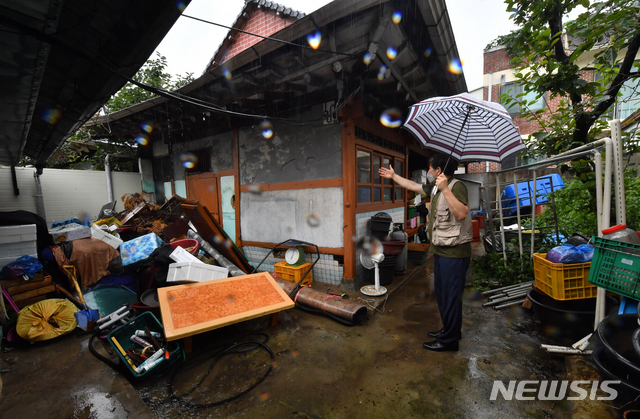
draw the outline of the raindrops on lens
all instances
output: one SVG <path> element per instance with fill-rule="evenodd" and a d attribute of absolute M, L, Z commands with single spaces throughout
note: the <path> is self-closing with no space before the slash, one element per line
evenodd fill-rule
<path fill-rule="evenodd" d="M 226 68 L 223 72 L 223 76 L 228 80 L 231 80 L 232 76 L 232 72 L 227 69 Z"/>
<path fill-rule="evenodd" d="M 148 136 L 146 133 L 140 133 L 136 138 L 136 142 L 141 145 L 144 146 L 148 145 L 149 141 Z"/>
<path fill-rule="evenodd" d="M 401 111 L 397 108 L 389 108 L 382 113 L 380 117 L 380 121 L 382 125 L 391 128 L 395 128 L 399 127 L 402 123 L 402 118 Z"/>
<path fill-rule="evenodd" d="M 261 131 L 263 137 L 267 139 L 271 138 L 273 135 L 273 125 L 270 121 L 266 120 L 265 120 L 260 123 L 259 127 Z"/>
<path fill-rule="evenodd" d="M 44 111 L 42 115 L 42 119 L 52 125 L 55 125 L 58 121 L 61 115 L 61 112 L 57 109 L 56 109 L 49 108 Z"/>
<path fill-rule="evenodd" d="M 396 49 L 390 46 L 389 46 L 386 53 L 388 58 L 391 60 L 395 59 L 397 55 L 397 53 Z"/>
<path fill-rule="evenodd" d="M 321 34 L 319 30 L 318 29 L 315 33 L 311 33 L 307 35 L 307 40 L 312 49 L 318 49 L 320 45 L 321 41 Z"/>
<path fill-rule="evenodd" d="M 147 123 L 146 123 L 142 125 L 142 129 L 148 133 L 151 133 L 153 130 L 153 126 Z"/>
<path fill-rule="evenodd" d="M 185 2 L 181 1 L 177 1 L 176 4 L 176 5 L 178 9 L 181 13 L 186 9 L 186 5 Z"/>
<path fill-rule="evenodd" d="M 190 152 L 185 152 L 180 155 L 180 158 L 183 166 L 188 169 L 191 169 L 195 167 L 198 161 L 198 159 L 196 155 Z"/>
<path fill-rule="evenodd" d="M 310 214 L 307 218 L 307 224 L 312 227 L 318 227 L 320 224 L 320 217 L 315 214 Z"/>
<path fill-rule="evenodd" d="M 385 78 L 386 74 L 387 68 L 385 65 L 381 65 L 377 76 L 378 80 L 382 80 Z"/>
<path fill-rule="evenodd" d="M 395 24 L 399 24 L 401 22 L 402 18 L 402 13 L 399 11 L 397 11 L 393 13 L 392 20 Z"/>
<path fill-rule="evenodd" d="M 262 189 L 261 189 L 260 185 L 252 184 L 251 185 L 247 185 L 247 190 L 252 193 L 258 194 L 262 193 Z"/>
<path fill-rule="evenodd" d="M 371 64 L 373 60 L 372 55 L 368 52 L 367 52 L 364 54 L 363 61 L 367 66 Z"/>
<path fill-rule="evenodd" d="M 430 48 L 426 48 L 424 52 L 424 56 L 427 57 L 429 57 L 432 53 L 432 49 Z"/>
<path fill-rule="evenodd" d="M 462 66 L 461 62 L 457 59 L 452 59 L 454 60 L 451 60 L 448 66 L 448 71 L 453 74 L 459 75 L 462 74 Z"/>

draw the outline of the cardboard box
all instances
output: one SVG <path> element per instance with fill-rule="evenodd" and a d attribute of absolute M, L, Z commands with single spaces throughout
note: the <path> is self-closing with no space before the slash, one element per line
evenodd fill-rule
<path fill-rule="evenodd" d="M 29 225 L 24 225 L 0 227 L 0 269 L 8 264 L 25 255 L 28 255 L 37 258 L 37 250 L 36 227 L 34 223 Z"/>
<path fill-rule="evenodd" d="M 70 223 L 70 224 L 54 228 L 49 231 L 53 238 L 55 244 L 64 242 L 69 241 L 91 237 L 91 228 L 75 223 Z"/>
<path fill-rule="evenodd" d="M 153 232 L 137 238 L 123 243 L 120 246 L 120 251 L 123 267 L 145 259 L 149 257 L 153 251 L 164 243 L 157 234 Z"/>
<path fill-rule="evenodd" d="M 190 262 L 170 263 L 167 278 L 167 282 L 203 282 L 218 279 L 228 278 L 228 269 L 222 267 L 210 265 L 202 263 Z"/>

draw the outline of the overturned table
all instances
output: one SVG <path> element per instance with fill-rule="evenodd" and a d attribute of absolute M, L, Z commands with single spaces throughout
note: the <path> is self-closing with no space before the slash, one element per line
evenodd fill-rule
<path fill-rule="evenodd" d="M 190 336 L 265 315 L 271 314 L 295 307 L 294 303 L 268 272 L 168 287 L 158 289 L 158 296 L 166 340 L 171 341 L 186 337 L 185 346 L 189 352 Z"/>

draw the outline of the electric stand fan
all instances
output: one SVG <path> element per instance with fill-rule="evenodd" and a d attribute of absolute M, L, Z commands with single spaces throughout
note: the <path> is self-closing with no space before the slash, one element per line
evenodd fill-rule
<path fill-rule="evenodd" d="M 361 293 L 368 296 L 377 297 L 385 295 L 388 291 L 384 286 L 380 286 L 379 269 L 378 264 L 382 262 L 385 257 L 382 251 L 383 248 L 381 243 L 374 239 L 373 244 L 373 250 L 371 254 L 364 252 L 360 252 L 360 262 L 365 269 L 374 269 L 375 285 L 366 285 L 361 288 Z"/>

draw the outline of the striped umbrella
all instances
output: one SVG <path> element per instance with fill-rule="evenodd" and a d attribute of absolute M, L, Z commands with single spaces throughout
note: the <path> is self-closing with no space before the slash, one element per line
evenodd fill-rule
<path fill-rule="evenodd" d="M 467 93 L 462 93 L 457 95 L 445 97 L 436 97 L 424 100 L 411 106 L 406 120 L 403 127 L 411 132 L 418 140 L 424 148 L 428 148 L 449 156 L 461 162 L 468 161 L 488 161 L 499 162 L 526 149 L 519 132 L 505 108 L 499 104 L 478 99 Z"/>

